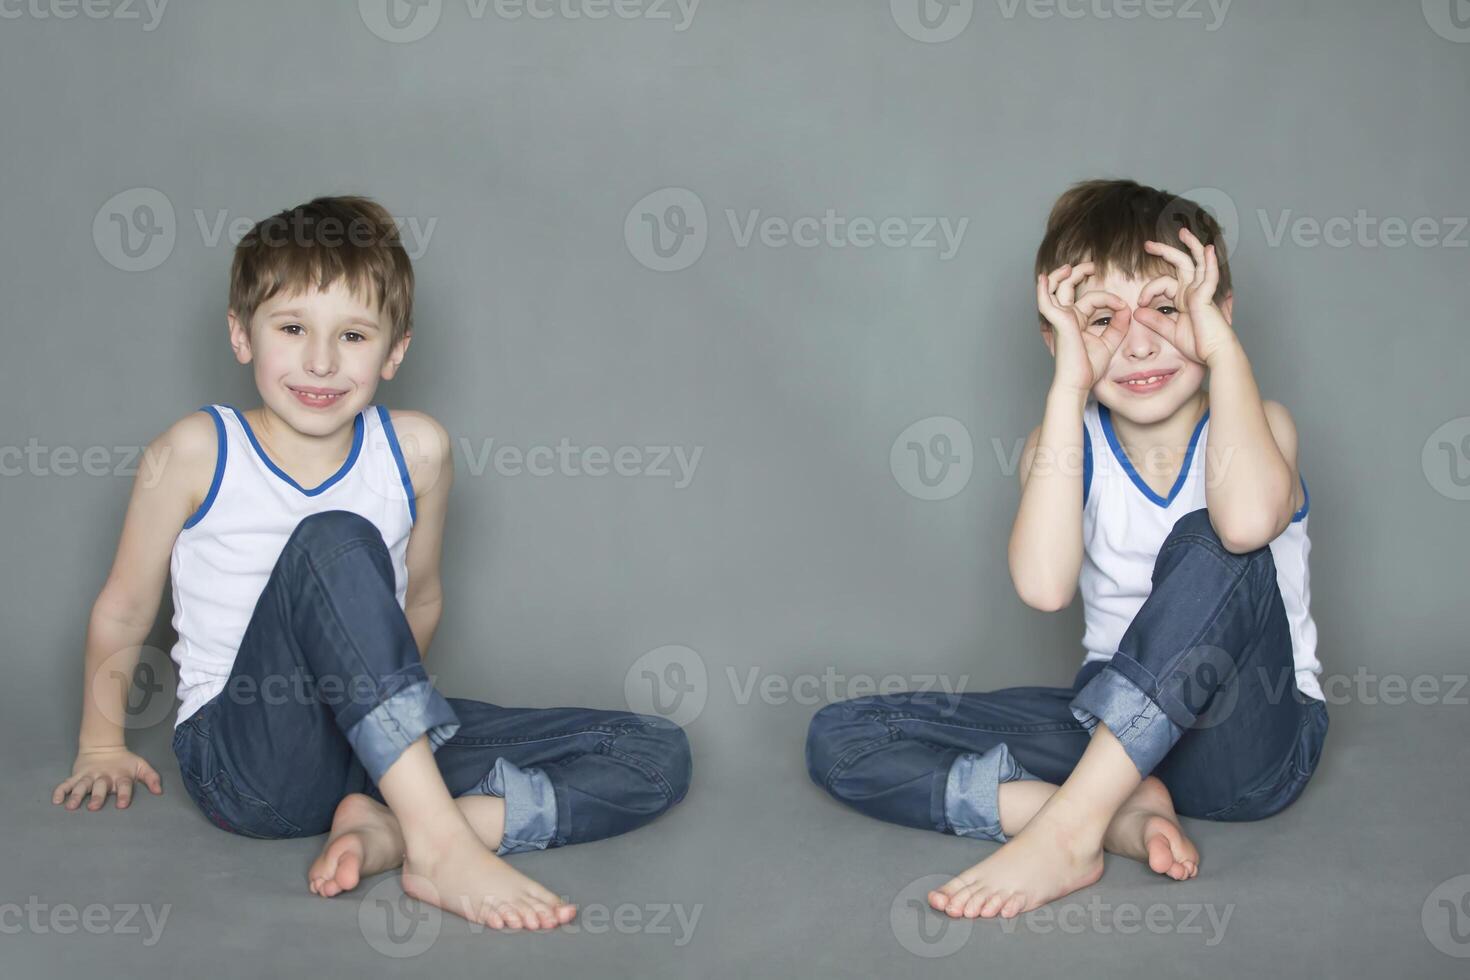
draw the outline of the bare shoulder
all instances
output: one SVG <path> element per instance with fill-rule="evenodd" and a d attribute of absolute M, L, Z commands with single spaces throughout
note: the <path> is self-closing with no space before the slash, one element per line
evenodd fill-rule
<path fill-rule="evenodd" d="M 140 466 L 140 472 L 150 472 L 156 479 L 156 485 L 169 485 L 175 494 L 186 494 L 189 513 L 193 513 L 203 502 L 212 483 L 219 454 L 219 437 L 213 415 L 205 411 L 197 410 L 179 419 L 150 443 Z"/>
<path fill-rule="evenodd" d="M 391 409 L 389 415 L 417 496 L 421 496 L 429 487 L 437 485 L 439 474 L 452 470 L 452 446 L 448 431 L 437 419 L 425 412 L 405 409 Z"/>

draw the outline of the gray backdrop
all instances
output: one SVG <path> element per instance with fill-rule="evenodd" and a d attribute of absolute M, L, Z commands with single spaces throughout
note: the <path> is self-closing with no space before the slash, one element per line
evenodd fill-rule
<path fill-rule="evenodd" d="M 1445 971 L 1457 966 L 1419 917 L 1431 888 L 1470 867 L 1396 842 L 1394 824 L 1451 837 L 1464 807 L 1464 557 L 1470 538 L 1470 406 L 1464 388 L 1470 8 L 1461 0 L 1172 2 L 996 0 L 838 2 L 595 0 L 248 3 L 5 0 L 0 6 L 2 420 L 5 472 L 0 590 L 10 681 L 0 689 L 8 756 L 5 807 L 32 874 L 9 891 L 81 902 L 106 850 L 118 896 L 168 868 L 183 930 L 146 949 L 27 936 L 27 965 L 90 950 L 117 969 L 156 957 L 219 967 L 215 917 L 255 956 L 284 913 L 234 885 L 206 903 L 180 901 L 205 853 L 233 870 L 289 853 L 254 883 L 304 916 L 328 916 L 297 881 L 319 840 L 272 845 L 226 840 L 188 806 L 161 722 L 133 737 L 169 787 L 124 813 L 59 815 L 48 798 L 73 758 L 86 615 L 108 572 L 130 488 L 131 451 L 204 402 L 259 403 L 249 372 L 232 360 L 223 322 L 233 229 L 321 193 L 368 193 L 405 221 L 418 272 L 417 332 L 403 370 L 377 400 L 434 414 L 457 441 L 444 563 L 447 608 L 428 661 L 446 693 L 512 704 L 622 706 L 650 695 L 645 672 L 674 683 L 697 756 L 689 803 L 626 842 L 537 856 L 521 866 L 588 900 L 704 904 L 695 940 L 675 951 L 647 934 L 501 944 L 512 956 L 652 975 L 973 969 L 997 956 L 1024 967 L 1042 950 L 1132 971 L 1141 940 L 1102 934 L 971 943 L 931 966 L 893 939 L 887 910 L 905 882 L 975 861 L 976 845 L 863 822 L 805 783 L 800 740 L 814 707 L 886 677 L 981 688 L 1068 681 L 1080 660 L 1080 604 L 1050 617 L 1024 607 L 1010 584 L 1004 551 L 1017 498 L 1013 455 L 1040 415 L 1052 365 L 1037 334 L 1030 266 L 1050 203 L 1074 180 L 1122 175 L 1199 197 L 1234 235 L 1237 323 L 1263 392 L 1295 413 L 1311 500 L 1312 593 L 1334 724 L 1315 817 L 1267 825 L 1312 884 L 1272 884 L 1276 858 L 1248 866 L 1263 829 L 1231 828 L 1214 851 L 1241 876 L 1231 902 L 1283 888 L 1278 906 L 1242 905 L 1209 970 L 1301 955 L 1306 969 Z M 1361 909 L 1318 920 L 1312 898 L 1339 893 L 1338 873 L 1400 888 L 1394 914 L 1365 927 Z M 950 475 L 929 491 L 906 445 L 952 435 Z M 537 477 L 494 451 L 562 445 L 571 463 Z M 395 967 L 363 944 L 345 904 L 333 912 L 343 956 Z M 1368 825 L 1403 849 L 1383 866 L 1358 864 Z M 588 446 L 618 452 L 635 475 L 588 476 Z M 1396 704 L 1389 674 L 1439 693 Z M 1337 826 L 1337 864 L 1320 862 L 1322 825 Z M 1386 773 L 1434 765 L 1408 791 Z M 1155 883 L 1121 864 L 1116 874 L 1152 897 Z M 150 644 L 171 645 L 166 597 Z M 295 948 L 274 969 L 312 962 Z M 63 859 L 75 890 L 51 877 Z"/>

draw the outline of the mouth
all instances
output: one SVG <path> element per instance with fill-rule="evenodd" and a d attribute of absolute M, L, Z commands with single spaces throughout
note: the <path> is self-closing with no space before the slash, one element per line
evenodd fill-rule
<path fill-rule="evenodd" d="M 1149 373 L 1142 373 L 1123 379 L 1116 379 L 1115 383 L 1123 389 L 1131 393 L 1138 394 L 1149 393 L 1161 389 L 1178 373 L 1176 368 L 1172 370 Z"/>
<path fill-rule="evenodd" d="M 339 402 L 346 392 L 329 389 L 303 388 L 288 386 L 299 403 L 314 409 L 321 409 L 331 407 Z"/>

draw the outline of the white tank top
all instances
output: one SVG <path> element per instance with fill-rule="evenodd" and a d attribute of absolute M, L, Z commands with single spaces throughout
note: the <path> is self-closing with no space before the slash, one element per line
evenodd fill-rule
<path fill-rule="evenodd" d="M 1138 475 L 1115 434 L 1107 407 L 1090 398 L 1084 411 L 1084 498 L 1083 519 L 1084 559 L 1078 582 L 1084 604 L 1084 663 L 1110 660 L 1133 618 L 1151 592 L 1153 567 L 1163 543 L 1178 518 L 1206 506 L 1206 469 L 1209 411 L 1198 422 L 1176 483 L 1167 497 L 1161 497 Z M 1307 519 L 1309 499 L 1303 477 L 1304 505 L 1286 529 L 1269 543 L 1292 640 L 1296 687 L 1304 694 L 1323 700 L 1317 678 L 1322 669 L 1315 655 L 1317 631 L 1310 613 Z"/>
<path fill-rule="evenodd" d="M 369 519 L 380 531 L 393 561 L 396 599 L 403 607 L 407 585 L 406 548 L 416 509 L 408 471 L 386 407 L 370 405 L 354 418 L 352 448 L 340 469 L 316 487 L 304 489 L 269 459 L 240 410 L 228 405 L 207 405 L 199 409 L 212 415 L 219 443 L 214 476 L 206 499 L 184 525 L 173 547 L 170 566 L 174 609 L 172 623 L 179 637 L 170 654 L 177 666 L 179 707 L 175 728 L 225 687 L 249 620 L 289 536 L 303 518 L 322 511 L 347 510 Z"/>

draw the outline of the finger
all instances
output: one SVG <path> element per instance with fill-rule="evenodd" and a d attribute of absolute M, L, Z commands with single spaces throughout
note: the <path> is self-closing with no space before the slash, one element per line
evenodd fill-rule
<path fill-rule="evenodd" d="M 1069 263 L 1058 267 L 1046 276 L 1050 288 L 1053 292 L 1062 281 L 1072 274 L 1075 267 Z M 1082 266 L 1091 266 L 1091 263 L 1083 263 Z"/>
<path fill-rule="evenodd" d="M 129 805 L 132 796 L 134 779 L 127 777 L 122 777 L 118 779 L 116 790 L 116 808 L 121 809 L 125 808 Z"/>
<path fill-rule="evenodd" d="M 1151 308 L 1142 307 L 1134 311 L 1134 319 L 1173 344 L 1176 332 L 1177 321 Z"/>
<path fill-rule="evenodd" d="M 106 776 L 98 776 L 92 785 L 92 798 L 88 809 L 97 810 L 104 805 L 109 793 L 109 783 Z"/>
<path fill-rule="evenodd" d="M 1139 308 L 1150 307 L 1160 295 L 1173 299 L 1177 299 L 1178 282 L 1172 276 L 1160 276 L 1147 283 L 1141 292 L 1138 301 Z"/>
<path fill-rule="evenodd" d="M 1200 291 L 1201 297 L 1212 302 L 1220 281 L 1220 272 L 1217 248 L 1212 244 L 1206 250 L 1206 258 L 1205 271 Z"/>
<path fill-rule="evenodd" d="M 1193 259 L 1197 269 L 1202 270 L 1205 264 L 1205 248 L 1196 235 L 1187 227 L 1180 227 L 1180 238 L 1187 246 Z"/>
<path fill-rule="evenodd" d="M 1038 309 L 1050 325 L 1060 333 L 1068 333 L 1075 332 L 1076 326 L 1072 317 L 1058 308 L 1053 301 L 1049 282 L 1046 277 L 1038 277 L 1037 294 Z"/>
<path fill-rule="evenodd" d="M 156 795 L 162 795 L 162 784 L 160 774 L 148 763 L 144 762 L 140 765 L 137 776 Z"/>
<path fill-rule="evenodd" d="M 1076 308 L 1090 318 L 1092 314 L 1104 308 L 1110 309 L 1116 312 L 1121 312 L 1130 308 L 1128 304 L 1120 297 L 1113 293 L 1102 290 L 1090 290 L 1077 300 Z"/>
<path fill-rule="evenodd" d="M 63 781 L 57 786 L 53 792 L 53 804 L 61 804 L 69 791 L 79 777 L 72 776 Z"/>
<path fill-rule="evenodd" d="M 1177 280 L 1182 284 L 1192 283 L 1195 279 L 1196 270 L 1194 261 L 1189 255 L 1182 251 L 1166 244 L 1154 241 L 1147 241 L 1144 247 L 1147 252 L 1165 259 L 1178 270 Z"/>
<path fill-rule="evenodd" d="M 1055 290 L 1058 305 L 1064 308 L 1073 306 L 1076 287 L 1091 274 L 1095 267 L 1093 263 L 1082 263 L 1081 265 L 1074 267 L 1070 275 L 1064 278 Z"/>
<path fill-rule="evenodd" d="M 1098 337 L 1110 354 L 1116 353 L 1128 333 L 1132 312 L 1126 305 L 1112 319 L 1108 325 Z"/>
<path fill-rule="evenodd" d="M 77 781 L 70 792 L 67 804 L 67 808 L 73 810 L 80 806 L 81 802 L 85 799 L 90 787 L 90 777 L 83 777 Z"/>

